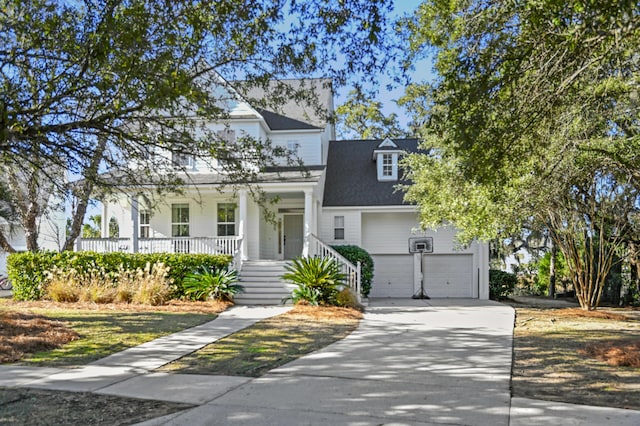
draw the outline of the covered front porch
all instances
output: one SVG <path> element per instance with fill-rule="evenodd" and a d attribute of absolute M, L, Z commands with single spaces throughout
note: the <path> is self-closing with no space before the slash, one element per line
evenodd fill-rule
<path fill-rule="evenodd" d="M 243 260 L 286 260 L 309 254 L 309 235 L 317 232 L 320 203 L 316 182 L 293 185 L 265 185 L 261 187 L 261 198 L 256 197 L 247 189 L 225 192 L 215 188 L 198 188 L 190 193 L 163 197 L 160 201 L 149 202 L 149 198 L 139 195 L 124 197 L 103 203 L 100 238 L 78 238 L 75 250 L 82 251 L 146 253 L 170 252 L 182 253 L 226 254 L 239 257 Z"/>

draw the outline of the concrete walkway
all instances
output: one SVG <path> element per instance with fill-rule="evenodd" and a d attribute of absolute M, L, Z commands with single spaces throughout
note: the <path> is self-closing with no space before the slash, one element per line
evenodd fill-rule
<path fill-rule="evenodd" d="M 402 301 L 372 301 L 360 327 L 345 339 L 273 371 L 267 375 L 240 385 L 198 407 L 169 417 L 148 422 L 143 425 L 250 425 L 351 424 L 355 425 L 408 424 L 417 425 L 446 424 L 509 425 L 511 345 L 514 310 L 498 303 L 466 300 Z"/>
<path fill-rule="evenodd" d="M 200 393 L 203 388 L 228 390 L 226 383 L 234 385 L 250 380 L 245 378 L 223 378 L 212 376 L 172 375 L 153 373 L 156 368 L 201 348 L 219 339 L 249 326 L 262 319 L 286 312 L 290 307 L 277 306 L 265 307 L 251 307 L 243 306 L 230 309 L 222 313 L 213 321 L 151 341 L 139 346 L 122 351 L 79 368 L 43 368 L 15 365 L 0 366 L 0 385 L 7 386 L 39 388 L 51 390 L 79 391 L 111 394 L 141 398 L 184 402 L 196 404 L 206 402 L 210 398 L 202 399 Z M 137 387 L 146 388 L 140 392 L 136 392 Z M 158 382 L 158 378 L 163 378 L 162 383 Z"/>
<path fill-rule="evenodd" d="M 0 383 L 4 386 L 20 386 L 79 391 L 194 404 L 195 408 L 141 423 L 146 426 L 165 425 L 441 425 L 617 425 L 628 426 L 640 424 L 640 411 L 590 407 L 510 397 L 510 383 L 514 313 L 512 307 L 489 301 L 449 299 L 445 300 L 400 300 L 387 299 L 372 301 L 359 328 L 345 339 L 275 370 L 260 378 L 157 373 L 155 368 L 259 320 L 286 311 L 286 307 L 238 307 L 224 313 L 214 321 L 113 355 L 78 369 L 61 369 L 0 366 Z"/>

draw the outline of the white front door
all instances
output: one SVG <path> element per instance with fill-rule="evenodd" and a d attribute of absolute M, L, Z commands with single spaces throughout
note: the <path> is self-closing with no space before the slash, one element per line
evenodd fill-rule
<path fill-rule="evenodd" d="M 283 235 L 284 259 L 293 259 L 301 255 L 303 246 L 303 215 L 297 214 L 288 214 L 283 216 Z"/>

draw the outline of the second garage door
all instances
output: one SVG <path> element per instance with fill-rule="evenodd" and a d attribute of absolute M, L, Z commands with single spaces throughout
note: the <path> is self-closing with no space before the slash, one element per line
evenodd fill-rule
<path fill-rule="evenodd" d="M 372 258 L 374 262 L 374 275 L 370 297 L 400 297 L 404 298 L 413 296 L 413 255 L 373 255 Z"/>
<path fill-rule="evenodd" d="M 424 284 L 426 292 L 430 297 L 437 297 L 467 298 L 474 297 L 473 290 L 473 256 L 470 254 L 434 254 L 423 256 L 423 268 Z"/>

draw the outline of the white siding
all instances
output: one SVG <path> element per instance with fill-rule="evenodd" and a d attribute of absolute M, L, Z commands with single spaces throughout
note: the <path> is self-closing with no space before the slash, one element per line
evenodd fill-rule
<path fill-rule="evenodd" d="M 278 259 L 277 246 L 277 241 L 278 237 L 277 232 L 277 223 L 269 222 L 261 213 L 260 222 L 260 259 Z"/>
<path fill-rule="evenodd" d="M 362 247 L 371 254 L 408 254 L 408 239 L 413 236 L 412 230 L 418 226 L 416 213 L 362 213 Z"/>
<path fill-rule="evenodd" d="M 287 148 L 289 142 L 295 143 L 298 145 L 297 154 L 304 163 L 306 165 L 318 165 L 322 164 L 322 141 L 320 132 L 312 133 L 305 132 L 305 133 L 288 132 L 284 133 L 272 133 L 271 138 L 273 145 Z"/>
<path fill-rule="evenodd" d="M 434 253 L 470 253 L 475 251 L 476 243 L 471 244 L 469 248 L 461 249 L 455 245 L 455 229 L 448 227 L 432 230 L 423 231 L 418 229 L 419 225 L 416 213 L 404 212 L 402 213 L 362 213 L 362 247 L 373 254 L 394 254 L 408 253 L 408 242 L 411 237 L 425 236 L 433 238 L 433 245 Z"/>
<path fill-rule="evenodd" d="M 319 219 L 319 238 L 329 245 L 361 245 L 361 214 L 359 211 L 341 210 L 323 210 L 323 211 Z M 344 216 L 345 234 L 344 240 L 334 240 L 334 216 Z"/>

